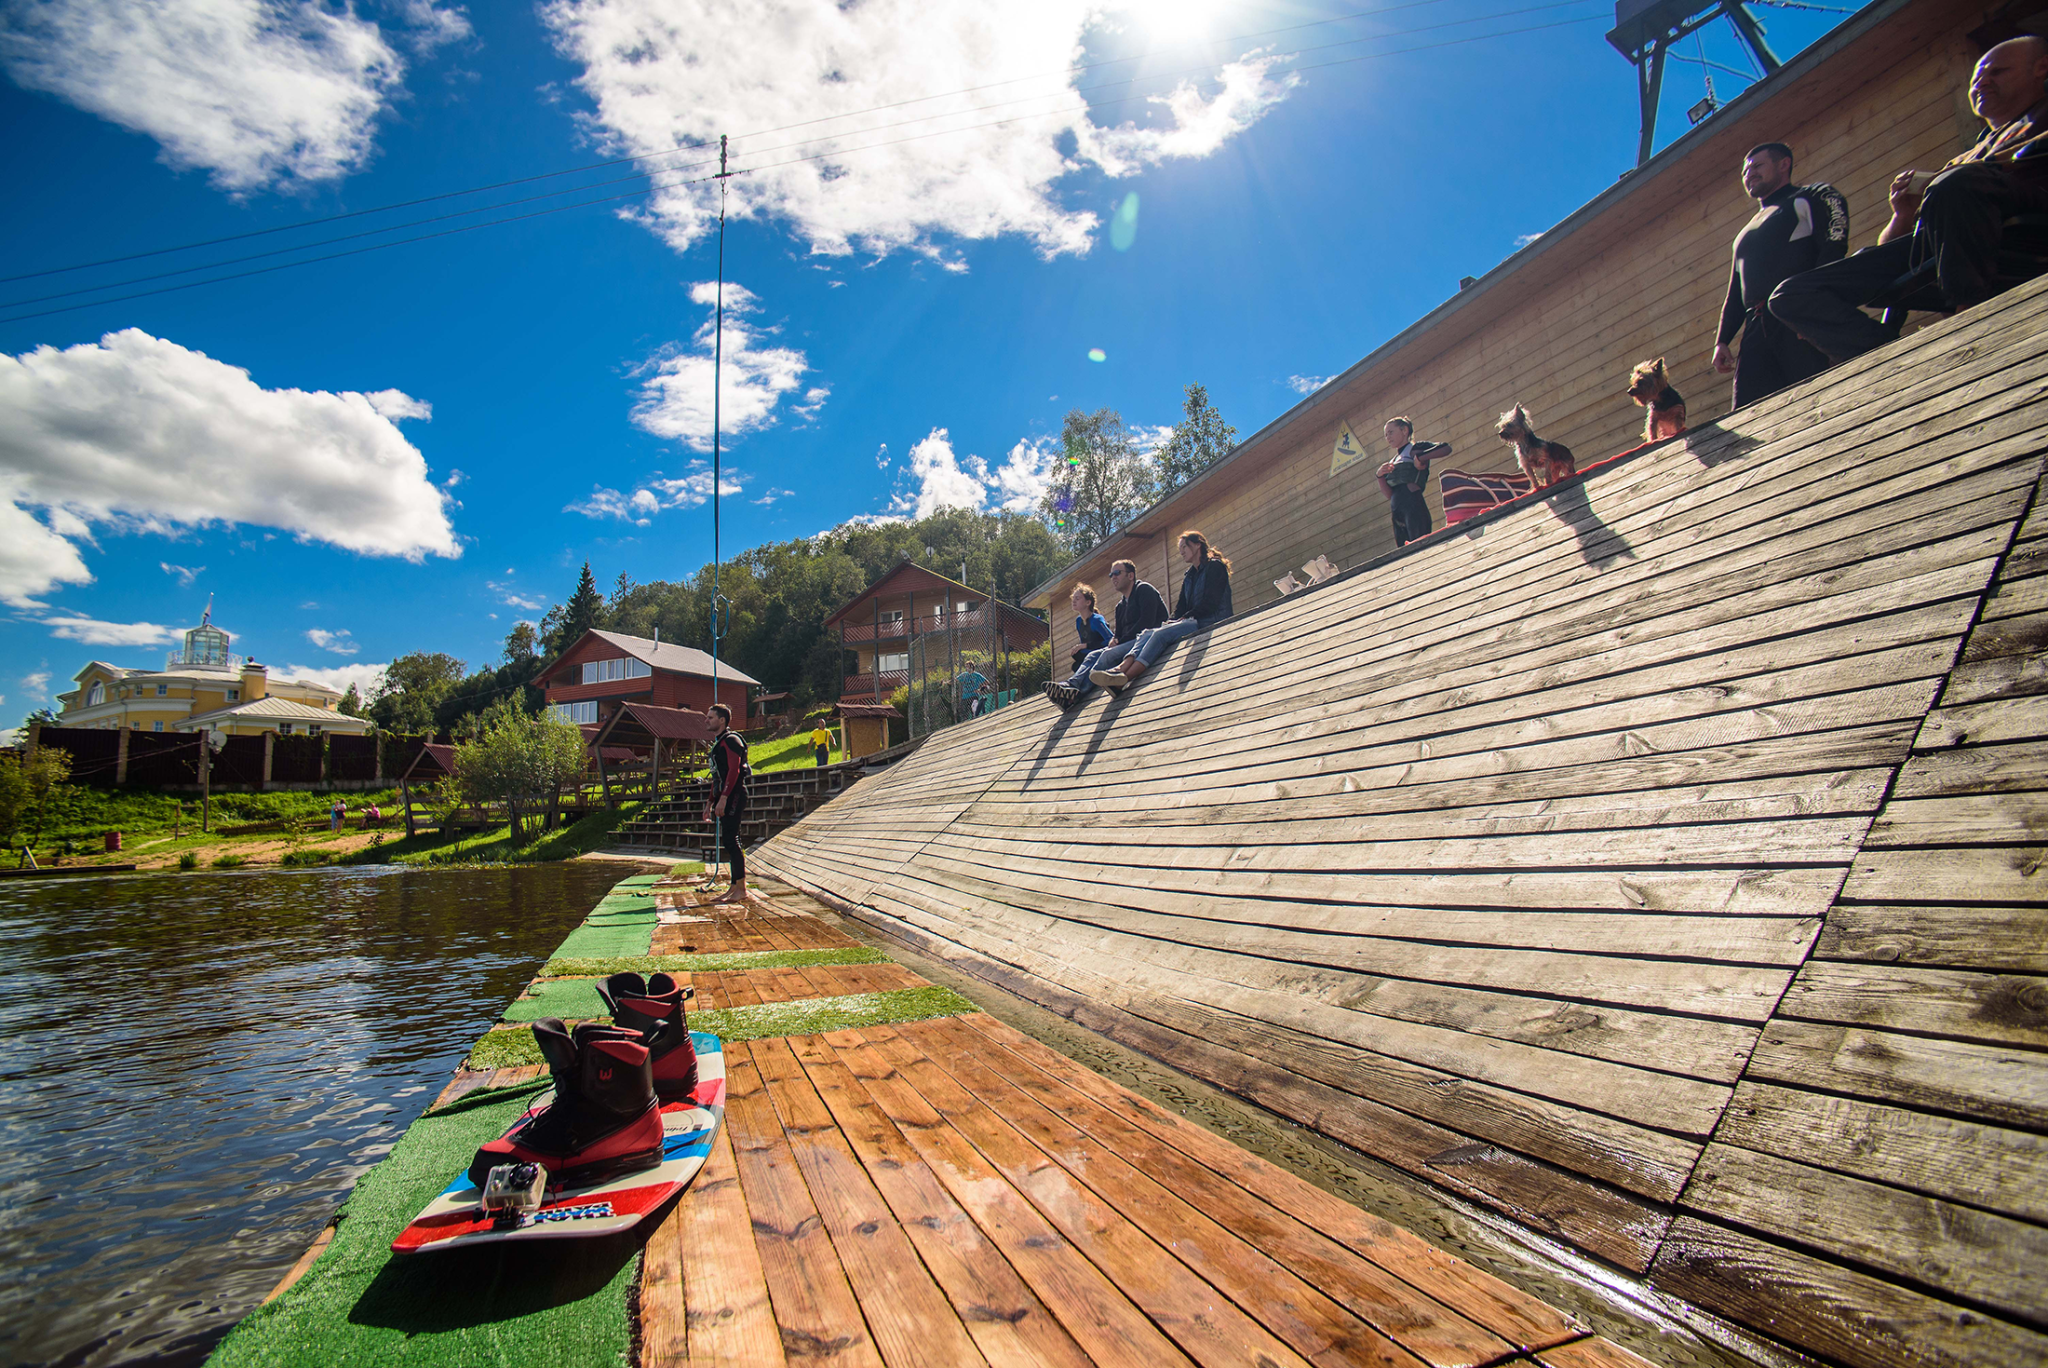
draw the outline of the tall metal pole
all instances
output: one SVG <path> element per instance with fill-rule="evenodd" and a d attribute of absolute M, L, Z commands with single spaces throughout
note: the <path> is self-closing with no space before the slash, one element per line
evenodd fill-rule
<path fill-rule="evenodd" d="M 727 137 L 721 134 L 720 170 L 718 177 L 720 199 L 717 259 L 716 312 L 714 351 L 714 449 L 712 498 L 714 551 L 713 566 L 713 593 L 710 608 L 713 702 L 719 702 L 720 606 L 720 509 L 721 457 L 722 321 L 723 246 L 729 173 L 727 166 Z M 717 807 L 718 795 L 714 794 L 712 806 L 714 815 L 714 843 L 712 852 L 711 877 L 716 879 L 722 847 L 722 816 Z M 711 784 L 716 789 L 716 765 L 710 767 Z"/>

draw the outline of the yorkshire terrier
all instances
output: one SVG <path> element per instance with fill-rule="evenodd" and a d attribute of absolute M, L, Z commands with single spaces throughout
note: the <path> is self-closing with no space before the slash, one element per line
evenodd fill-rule
<path fill-rule="evenodd" d="M 1542 489 L 1575 474 L 1574 454 L 1564 444 L 1539 438 L 1533 430 L 1533 419 L 1520 403 L 1500 416 L 1497 432 L 1500 439 L 1513 445 L 1516 450 L 1518 464 L 1525 475 L 1531 480 L 1533 489 Z"/>
<path fill-rule="evenodd" d="M 1686 410 L 1683 398 L 1669 383 L 1663 357 L 1636 364 L 1632 369 L 1626 393 L 1636 403 L 1646 409 L 1644 442 L 1651 443 L 1678 436 L 1685 430 Z"/>

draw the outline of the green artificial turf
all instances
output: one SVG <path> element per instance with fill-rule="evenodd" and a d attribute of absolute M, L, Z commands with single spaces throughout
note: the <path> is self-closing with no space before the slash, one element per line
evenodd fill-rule
<path fill-rule="evenodd" d="M 544 1018 L 587 1019 L 608 1015 L 608 1010 L 596 990 L 596 978 L 562 978 L 541 981 L 532 986 L 533 996 L 517 999 L 508 1006 L 503 1019 L 508 1022 L 530 1023 Z"/>
<path fill-rule="evenodd" d="M 657 973 L 726 972 L 768 968 L 863 964 L 890 962 L 888 955 L 869 947 L 846 947 L 842 948 L 603 958 L 559 958 L 550 960 L 541 972 L 546 977 L 603 977 L 622 972 Z"/>
<path fill-rule="evenodd" d="M 604 957 L 646 955 L 650 952 L 656 920 L 652 914 L 632 918 L 610 919 L 601 923 L 587 921 L 569 934 L 556 949 L 556 955 L 563 957 Z"/>
<path fill-rule="evenodd" d="M 648 873 L 629 876 L 621 881 L 613 888 L 640 889 L 652 885 L 666 876 L 662 873 Z"/>
<path fill-rule="evenodd" d="M 935 984 L 880 993 L 848 995 L 690 1013 L 691 1028 L 714 1034 L 724 1040 L 745 1041 L 785 1036 L 812 1035 L 832 1031 L 971 1013 L 980 1010 L 974 1003 L 952 990 Z"/>
<path fill-rule="evenodd" d="M 874 994 L 856 994 L 688 1013 L 691 1027 L 729 1040 L 744 1041 L 785 1036 L 810 1035 L 837 1030 L 963 1014 L 980 1010 L 974 1003 L 945 987 L 929 985 Z M 464 1067 L 476 1070 L 544 1063 L 530 1030 L 522 1028 L 489 1031 L 473 1048 Z M 589 999 L 601 1007 L 593 988 Z M 576 1018 L 562 1018 L 573 1026 Z"/>
<path fill-rule="evenodd" d="M 473 1094 L 413 1123 L 388 1158 L 361 1178 L 344 1206 L 333 1242 L 298 1282 L 277 1300 L 254 1311 L 231 1331 L 209 1360 L 211 1368 L 268 1368 L 282 1364 L 317 1364 L 338 1368 L 388 1364 L 457 1368 L 486 1363 L 511 1368 L 620 1368 L 630 1351 L 628 1299 L 643 1231 L 600 1239 L 493 1245 L 460 1251 L 395 1256 L 388 1243 L 470 1160 L 478 1144 L 504 1133 L 545 1081 L 523 1087 Z"/>

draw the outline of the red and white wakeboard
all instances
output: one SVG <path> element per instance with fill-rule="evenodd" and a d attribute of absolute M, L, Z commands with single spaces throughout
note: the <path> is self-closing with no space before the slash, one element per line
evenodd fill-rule
<path fill-rule="evenodd" d="M 391 1244 L 396 1253 L 438 1251 L 493 1242 L 602 1236 L 628 1230 L 687 1186 L 705 1162 L 723 1118 L 727 1088 L 721 1041 L 714 1035 L 692 1031 L 699 1067 L 698 1085 L 690 1098 L 661 1105 L 664 1134 L 663 1157 L 658 1166 L 584 1186 L 548 1187 L 543 1205 L 509 1223 L 486 1214 L 481 1207 L 482 1194 L 463 1173 L 417 1215 Z M 536 1114 L 551 1101 L 552 1091 L 541 1093 L 527 1114 Z"/>

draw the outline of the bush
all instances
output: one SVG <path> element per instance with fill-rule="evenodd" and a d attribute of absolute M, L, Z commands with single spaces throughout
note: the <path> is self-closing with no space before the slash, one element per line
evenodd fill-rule
<path fill-rule="evenodd" d="M 189 871 L 197 868 L 199 864 L 199 858 L 195 851 L 185 851 L 178 856 L 177 866 L 180 870 Z"/>
<path fill-rule="evenodd" d="M 244 866 L 247 862 L 246 856 L 231 853 L 221 855 L 214 860 L 213 867 L 220 869 L 230 869 Z"/>
<path fill-rule="evenodd" d="M 331 853 L 323 850 L 305 849 L 287 851 L 280 860 L 281 867 L 324 865 L 330 861 Z"/>

